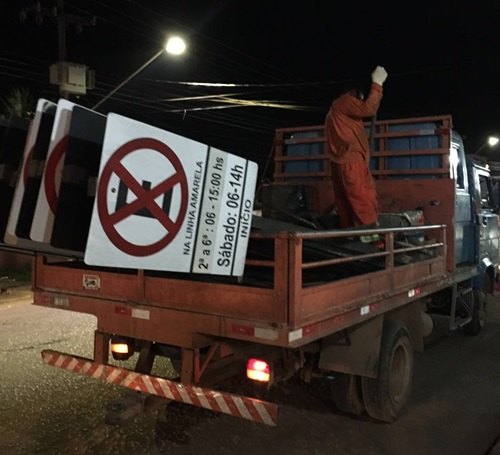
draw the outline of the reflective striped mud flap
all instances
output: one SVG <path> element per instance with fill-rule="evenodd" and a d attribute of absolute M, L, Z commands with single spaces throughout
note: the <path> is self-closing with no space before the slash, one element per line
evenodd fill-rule
<path fill-rule="evenodd" d="M 88 359 L 50 350 L 45 350 L 41 352 L 43 362 L 49 365 L 134 390 L 214 411 L 250 420 L 259 423 L 275 426 L 277 422 L 278 405 L 256 399 L 190 385 L 184 385 L 175 381 L 136 372 L 110 365 L 101 364 Z"/>

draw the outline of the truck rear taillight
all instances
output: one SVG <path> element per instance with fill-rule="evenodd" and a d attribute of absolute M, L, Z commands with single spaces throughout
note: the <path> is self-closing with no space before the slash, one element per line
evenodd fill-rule
<path fill-rule="evenodd" d="M 269 382 L 270 378 L 270 371 L 271 371 L 269 363 L 263 360 L 252 358 L 247 361 L 247 377 L 250 379 L 261 382 Z"/>
<path fill-rule="evenodd" d="M 124 337 L 118 336 L 112 336 L 111 341 L 111 352 L 115 360 L 126 360 L 130 358 L 134 353 L 135 349 L 132 340 Z"/>

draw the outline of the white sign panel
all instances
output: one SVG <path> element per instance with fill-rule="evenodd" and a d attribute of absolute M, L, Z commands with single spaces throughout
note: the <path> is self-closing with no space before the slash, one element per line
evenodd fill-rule
<path fill-rule="evenodd" d="M 30 238 L 35 241 L 49 243 L 51 237 L 57 205 L 57 201 L 65 155 L 68 142 L 68 136 L 72 111 L 75 104 L 61 98 L 58 102 L 47 155 L 44 167 L 40 190 L 38 196 L 30 233 Z"/>
<path fill-rule="evenodd" d="M 16 234 L 16 228 L 25 191 L 25 183 L 27 178 L 29 167 L 31 163 L 31 158 L 39 130 L 43 112 L 49 108 L 55 106 L 54 103 L 45 99 L 39 99 L 37 103 L 35 115 L 30 125 L 24 150 L 22 167 L 19 173 L 18 179 L 15 190 L 4 239 L 6 244 L 28 247 L 33 244 L 28 240 L 19 238 Z"/>
<path fill-rule="evenodd" d="M 85 262 L 90 265 L 96 265 L 181 272 L 241 276 L 243 272 L 249 236 L 257 173 L 257 164 L 236 156 L 164 130 L 114 114 L 108 114 L 99 174 L 97 192 L 85 254 Z"/>

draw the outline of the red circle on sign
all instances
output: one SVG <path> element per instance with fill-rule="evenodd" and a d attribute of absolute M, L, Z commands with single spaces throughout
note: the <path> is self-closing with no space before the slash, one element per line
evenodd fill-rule
<path fill-rule="evenodd" d="M 188 190 L 187 179 L 181 163 L 177 156 L 170 147 L 158 140 L 150 138 L 139 138 L 128 142 L 116 150 L 106 164 L 100 176 L 97 193 L 97 208 L 99 217 L 104 230 L 111 242 L 124 253 L 134 256 L 146 256 L 154 254 L 166 247 L 175 238 L 182 225 L 188 208 Z M 128 171 L 121 162 L 124 157 L 140 149 L 148 149 L 156 151 L 168 159 L 174 168 L 175 173 L 153 188 L 146 190 L 141 185 Z M 121 236 L 115 227 L 118 222 L 134 214 L 142 208 L 147 208 L 166 229 L 167 233 L 161 240 L 148 245 L 138 245 L 130 242 Z M 109 213 L 107 201 L 107 192 L 111 177 L 115 173 L 138 198 L 134 201 L 121 207 L 113 213 Z M 154 199 L 177 185 L 181 185 L 181 201 L 179 211 L 176 220 L 172 221 L 156 203 Z"/>
<path fill-rule="evenodd" d="M 47 161 L 46 167 L 44 173 L 44 184 L 45 192 L 49 207 L 54 215 L 56 212 L 58 196 L 56 188 L 56 169 L 66 151 L 69 139 L 68 136 L 64 136 L 55 146 Z"/>

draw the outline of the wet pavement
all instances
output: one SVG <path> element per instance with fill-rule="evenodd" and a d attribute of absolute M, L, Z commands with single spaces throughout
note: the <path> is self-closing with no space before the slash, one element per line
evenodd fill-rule
<path fill-rule="evenodd" d="M 416 354 L 414 386 L 410 402 L 400 419 L 392 424 L 382 424 L 363 417 L 355 419 L 338 412 L 325 398 L 322 389 L 289 387 L 281 390 L 286 405 L 281 407 L 278 427 L 273 428 L 184 406 L 174 406 L 134 418 L 125 426 L 106 425 L 105 421 L 110 405 L 125 395 L 126 390 L 41 364 L 41 349 L 52 349 L 91 357 L 95 319 L 90 316 L 29 305 L 31 298 L 29 290 L 25 290 L 24 296 L 0 296 L 0 455 L 41 454 L 114 454 L 212 454 L 216 455 L 268 453 L 293 455 L 332 454 L 419 455 L 423 454 L 458 455 L 500 455 L 500 447 L 493 448 L 500 433 L 500 298 L 490 301 L 485 330 L 478 336 L 470 337 L 457 332 L 450 334 L 442 330 L 424 353 Z"/>

